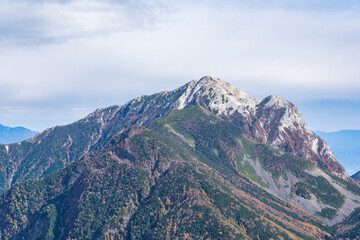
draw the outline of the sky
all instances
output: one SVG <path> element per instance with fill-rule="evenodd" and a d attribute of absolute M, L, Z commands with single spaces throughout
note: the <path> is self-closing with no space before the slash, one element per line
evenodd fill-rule
<path fill-rule="evenodd" d="M 57 125 L 68 124 L 85 116 L 97 108 L 125 103 L 136 96 L 174 89 L 192 80 L 208 75 L 219 78 L 260 99 L 270 95 L 278 95 L 289 100 L 298 106 L 311 129 L 328 132 L 343 129 L 360 129 L 360 0 L 236 0 L 201 0 L 197 1 L 181 0 L 137 0 L 0 0 L 0 123 L 9 126 L 22 126 L 38 131 Z"/>

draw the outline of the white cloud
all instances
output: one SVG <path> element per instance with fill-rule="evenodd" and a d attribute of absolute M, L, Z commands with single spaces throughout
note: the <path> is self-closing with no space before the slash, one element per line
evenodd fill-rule
<path fill-rule="evenodd" d="M 310 8 L 302 1 L 297 1 L 301 7 L 295 7 L 287 1 L 273 1 L 264 8 L 254 2 L 239 1 L 235 2 L 218 0 L 193 2 L 167 1 L 167 5 L 158 1 L 149 2 L 117 1 L 84 0 L 76 1 L 43 1 L 36 3 L 29 1 L 0 1 L 0 39 L 8 44 L 0 46 L 0 102 L 7 105 L 28 104 L 82 105 L 87 103 L 89 108 L 122 103 L 138 95 L 174 88 L 188 81 L 207 75 L 221 78 L 251 94 L 262 97 L 273 93 L 291 99 L 324 98 L 358 98 L 360 89 L 360 72 L 358 66 L 360 59 L 360 14 L 351 8 L 331 9 Z"/>
<path fill-rule="evenodd" d="M 11 44 L 15 43 L 20 44 L 42 44 L 51 41 L 57 42 L 63 40 L 81 37 L 87 37 L 119 31 L 132 31 L 137 29 L 148 28 L 161 17 L 165 10 L 161 4 L 142 1 L 138 1 L 134 3 L 131 1 L 115 1 L 85 0 L 63 1 L 16 1 L 0 0 L 0 38 L 3 43 Z"/>

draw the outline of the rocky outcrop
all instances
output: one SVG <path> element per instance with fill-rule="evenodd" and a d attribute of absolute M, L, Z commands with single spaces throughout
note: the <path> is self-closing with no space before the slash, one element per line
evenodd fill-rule
<path fill-rule="evenodd" d="M 253 124 L 254 128 L 251 134 L 259 141 L 279 148 L 283 151 L 293 153 L 298 156 L 308 160 L 322 169 L 338 177 L 348 180 L 351 178 L 349 176 L 345 171 L 341 164 L 339 164 L 330 148 L 325 141 L 315 134 L 306 124 L 298 108 L 290 102 L 282 98 L 275 96 L 269 96 L 262 101 L 258 106 L 255 120 Z"/>

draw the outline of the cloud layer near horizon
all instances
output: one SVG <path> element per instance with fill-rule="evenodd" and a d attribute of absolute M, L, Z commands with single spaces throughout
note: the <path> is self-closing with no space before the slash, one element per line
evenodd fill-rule
<path fill-rule="evenodd" d="M 0 0 L 0 101 L 3 108 L 25 109 L 29 112 L 55 108 L 62 114 L 67 111 L 69 121 L 93 108 L 115 104 L 121 104 L 136 96 L 175 88 L 191 80 L 207 75 L 218 77 L 251 94 L 261 98 L 272 93 L 295 101 L 326 99 L 360 99 L 360 72 L 358 66 L 360 59 L 360 18 L 358 1 L 350 1 L 341 5 L 336 1 L 278 1 L 196 1 L 122 1 L 108 0 L 50 1 Z M 67 121 L 43 121 L 33 125 L 35 130 Z"/>

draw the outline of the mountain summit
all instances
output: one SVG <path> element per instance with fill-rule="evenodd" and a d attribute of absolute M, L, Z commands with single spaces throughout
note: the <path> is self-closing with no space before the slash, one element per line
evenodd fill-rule
<path fill-rule="evenodd" d="M 194 80 L 179 89 L 186 89 L 177 101 L 177 109 L 182 109 L 190 105 L 198 104 L 203 105 L 217 115 L 228 116 L 232 115 L 236 112 L 241 114 L 245 118 L 250 118 L 250 116 L 254 115 L 256 111 L 256 107 L 259 102 L 255 97 L 250 96 L 244 92 L 239 90 L 228 83 L 215 78 L 207 77 L 202 78 L 198 81 Z"/>

